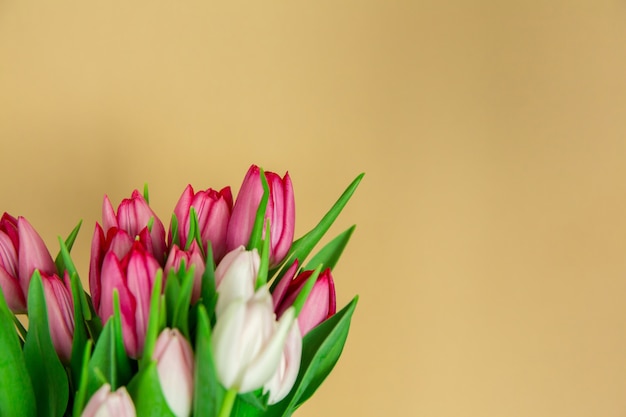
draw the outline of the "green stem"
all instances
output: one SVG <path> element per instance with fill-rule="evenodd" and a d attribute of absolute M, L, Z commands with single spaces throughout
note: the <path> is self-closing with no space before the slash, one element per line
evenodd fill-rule
<path fill-rule="evenodd" d="M 220 412 L 218 417 L 229 417 L 237 395 L 237 390 L 232 388 L 226 392 L 222 405 Z"/>

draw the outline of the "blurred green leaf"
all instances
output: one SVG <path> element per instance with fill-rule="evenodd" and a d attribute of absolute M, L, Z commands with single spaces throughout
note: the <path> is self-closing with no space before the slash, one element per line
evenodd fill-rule
<path fill-rule="evenodd" d="M 133 401 L 136 411 L 137 416 L 148 417 L 175 417 L 168 405 L 163 394 L 159 380 L 156 365 L 156 361 L 150 361 L 145 368 L 135 375 L 128 385 L 127 389 Z"/>
<path fill-rule="evenodd" d="M 62 276 L 64 271 L 67 269 L 70 273 L 77 271 L 69 255 L 82 224 L 82 220 L 80 220 L 63 243 L 62 239 L 59 236 L 59 240 L 62 244 L 60 246 L 60 250 L 55 259 L 55 265 L 59 276 Z M 66 253 L 63 253 L 64 249 Z"/>
<path fill-rule="evenodd" d="M 226 391 L 218 380 L 214 361 L 212 353 L 211 340 L 211 329 L 210 320 L 204 305 L 200 304 L 198 310 L 198 314 L 196 334 L 194 384 L 194 417 L 217 417 L 221 407 Z"/>
<path fill-rule="evenodd" d="M 364 172 L 356 177 L 350 185 L 346 189 L 333 206 L 313 229 L 297 240 L 293 243 L 288 255 L 282 263 L 283 267 L 272 285 L 272 292 L 277 284 L 294 260 L 297 259 L 302 263 L 325 234 L 348 202 L 364 176 Z M 275 274 L 276 270 L 272 270 L 269 275 Z"/>
<path fill-rule="evenodd" d="M 304 402 L 309 399 L 332 370 L 340 357 L 348 334 L 351 318 L 358 302 L 358 295 L 349 304 L 336 314 L 307 333 L 304 338 L 301 364 L 299 373 L 294 386 L 288 396 L 278 403 L 271 406 L 267 409 L 266 417 L 288 417 Z"/>
<path fill-rule="evenodd" d="M 263 189 L 263 193 L 257 211 L 254 224 L 247 247 L 248 250 L 256 249 L 261 251 L 262 239 L 262 234 L 264 227 L 264 221 L 270 192 L 265 173 L 263 169 L 259 167 L 260 171 L 260 178 Z"/>
<path fill-rule="evenodd" d="M 0 290 L 0 403 L 0 416 L 36 417 L 36 403 L 35 396 L 18 336 L 13 323 L 13 313 L 9 310 L 1 289 Z"/>
<path fill-rule="evenodd" d="M 327 244 L 315 255 L 311 259 L 305 266 L 303 269 L 308 270 L 315 268 L 319 265 L 323 265 L 323 269 L 328 268 L 332 270 L 335 266 L 349 241 L 351 236 L 357 226 L 355 224 L 334 238 Z"/>
<path fill-rule="evenodd" d="M 31 279 L 28 296 L 29 331 L 25 341 L 24 350 L 25 363 L 32 382 L 35 397 L 37 401 L 38 416 L 62 417 L 68 404 L 69 394 L 68 378 L 64 368 L 55 351 L 50 335 L 42 279 L 40 274 L 36 269 Z"/>

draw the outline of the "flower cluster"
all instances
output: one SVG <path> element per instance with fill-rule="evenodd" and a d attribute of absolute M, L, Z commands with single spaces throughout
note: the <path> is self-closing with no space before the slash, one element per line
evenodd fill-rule
<path fill-rule="evenodd" d="M 363 175 L 354 180 L 316 227 L 294 242 L 295 202 L 291 178 L 251 166 L 234 201 L 230 187 L 197 191 L 187 185 L 174 209 L 168 230 L 150 207 L 147 190 L 134 192 L 115 209 L 108 197 L 104 198 L 101 223 L 96 223 L 92 240 L 88 279 L 89 295 L 84 289 L 69 252 L 80 229 L 80 222 L 66 240 L 59 239 L 60 251 L 54 260 L 38 233 L 25 218 L 4 214 L 0 220 L 0 345 L 6 358 L 0 366 L 0 415 L 41 416 L 231 416 L 288 416 L 312 395 L 338 361 L 358 297 L 337 313 L 332 271 L 353 231 L 354 226 L 338 235 L 304 263 L 352 195 Z M 28 314 L 28 330 L 17 317 L 22 314 Z"/>

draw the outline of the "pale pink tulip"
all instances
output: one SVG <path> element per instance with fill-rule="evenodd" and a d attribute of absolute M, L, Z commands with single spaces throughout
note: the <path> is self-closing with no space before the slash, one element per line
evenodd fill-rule
<path fill-rule="evenodd" d="M 105 384 L 93 394 L 82 413 L 80 417 L 136 417 L 136 413 L 134 405 L 125 387 L 121 387 L 114 392 L 111 392 L 111 388 L 109 384 Z"/>
<path fill-rule="evenodd" d="M 191 410 L 193 397 L 194 365 L 193 351 L 191 345 L 177 329 L 171 329 L 167 328 L 162 331 L 157 340 L 152 358 L 157 361 L 157 369 L 159 380 L 164 397 L 170 409 L 176 417 L 189 417 Z"/>
<path fill-rule="evenodd" d="M 216 269 L 215 274 L 216 288 L 219 295 L 216 307 L 216 315 L 219 316 L 233 300 L 239 299 L 246 301 L 253 296 L 259 268 L 260 264 L 260 258 L 257 250 L 247 251 L 241 246 L 226 254 Z"/>
<path fill-rule="evenodd" d="M 212 337 L 212 346 L 218 378 L 222 385 L 228 389 L 235 389 L 241 393 L 252 391 L 262 387 L 270 380 L 279 367 L 283 352 L 286 338 L 294 320 L 294 313 L 293 308 L 286 311 L 278 322 L 276 322 L 272 304 L 271 296 L 266 286 L 261 286 L 250 300 L 236 299 L 229 303 L 222 315 L 218 316 Z"/>
<path fill-rule="evenodd" d="M 272 377 L 264 386 L 264 392 L 269 392 L 268 404 L 274 404 L 280 401 L 288 395 L 296 381 L 300 366 L 302 351 L 302 337 L 297 321 L 295 321 L 291 329 L 288 333 L 281 359 L 278 368 Z"/>

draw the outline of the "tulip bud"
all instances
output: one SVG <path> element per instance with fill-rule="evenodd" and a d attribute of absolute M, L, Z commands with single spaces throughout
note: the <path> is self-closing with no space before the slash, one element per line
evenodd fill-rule
<path fill-rule="evenodd" d="M 190 227 L 190 208 L 194 208 L 196 212 L 201 239 L 205 253 L 207 249 L 207 241 L 211 242 L 214 260 L 218 264 L 226 252 L 226 235 L 233 205 L 232 193 L 229 186 L 219 191 L 209 189 L 195 193 L 191 185 L 188 185 L 179 200 L 174 210 L 178 225 L 178 237 L 181 247 L 186 247 L 188 240 L 195 238 L 188 235 Z M 170 228 L 170 243 L 173 238 Z"/>
<path fill-rule="evenodd" d="M 222 316 L 218 316 L 213 332 L 212 345 L 218 378 L 224 387 L 244 393 L 263 387 L 275 373 L 278 368 L 283 352 L 285 340 L 294 320 L 294 309 L 288 309 L 276 323 L 272 303 L 272 299 L 266 286 L 261 286 L 249 301 L 238 299 L 231 302 L 224 311 Z"/>
<path fill-rule="evenodd" d="M 72 352 L 72 345 L 74 329 L 74 311 L 70 280 L 66 271 L 63 280 L 55 275 L 41 274 L 49 327 L 53 345 L 59 357 L 64 364 L 69 364 Z"/>
<path fill-rule="evenodd" d="M 216 307 L 216 315 L 219 316 L 232 301 L 236 299 L 241 299 L 245 302 L 252 297 L 255 291 L 255 285 L 260 264 L 260 257 L 257 250 L 247 251 L 241 246 L 225 255 L 215 271 L 216 289 L 219 295 Z"/>
<path fill-rule="evenodd" d="M 265 172 L 270 192 L 265 214 L 265 218 L 270 220 L 270 267 L 278 265 L 287 254 L 293 241 L 295 222 L 295 204 L 292 183 L 287 172 L 282 180 L 279 175 L 272 172 Z M 254 225 L 257 212 L 263 193 L 259 167 L 252 165 L 248 171 L 238 194 L 233 210 L 227 233 L 227 249 L 231 250 L 241 245 L 247 245 Z"/>
<path fill-rule="evenodd" d="M 130 199 L 125 199 L 119 204 L 117 214 L 115 212 L 109 199 L 106 195 L 103 202 L 103 229 L 105 234 L 110 229 L 114 227 L 124 230 L 134 239 L 145 228 L 152 222 L 150 230 L 151 245 L 150 249 L 157 261 L 162 265 L 165 255 L 165 230 L 161 221 L 152 210 L 142 195 L 136 190 L 134 190 Z"/>
<path fill-rule="evenodd" d="M 177 272 L 180 268 L 183 261 L 187 271 L 192 265 L 194 268 L 194 278 L 191 301 L 193 305 L 201 296 L 202 277 L 206 268 L 205 263 L 200 250 L 195 240 L 187 251 L 181 250 L 178 246 L 174 245 L 170 251 L 164 270 L 165 275 L 169 274 L 170 271 Z"/>
<path fill-rule="evenodd" d="M 136 413 L 134 405 L 125 387 L 120 387 L 116 392 L 111 392 L 111 385 L 105 384 L 94 393 L 82 413 L 80 417 L 136 417 Z"/>
<path fill-rule="evenodd" d="M 153 355 L 153 359 L 157 361 L 157 370 L 162 391 L 169 408 L 173 412 L 176 417 L 188 417 L 191 412 L 193 393 L 193 378 L 194 362 L 192 348 L 188 341 L 183 337 L 177 329 L 170 329 L 166 328 L 161 333 L 157 339 Z"/>
<path fill-rule="evenodd" d="M 274 404 L 280 401 L 288 395 L 292 388 L 296 380 L 300 366 L 302 351 L 302 337 L 297 321 L 295 321 L 292 326 L 288 334 L 278 369 L 276 371 L 272 377 L 264 386 L 264 392 L 269 392 L 268 405 Z"/>
<path fill-rule="evenodd" d="M 124 342 L 128 355 L 134 358 L 140 357 L 143 349 L 149 316 L 151 295 L 155 277 L 160 265 L 151 254 L 147 252 L 140 242 L 136 241 L 127 255 L 121 261 L 112 250 L 106 254 L 102 265 L 101 276 L 105 278 L 101 283 L 101 290 L 98 314 L 104 323 L 113 313 L 113 291 L 118 290 Z"/>
<path fill-rule="evenodd" d="M 298 322 L 303 337 L 312 329 L 336 313 L 336 297 L 334 283 L 330 269 L 326 268 L 318 277 L 298 317 Z M 291 306 L 307 281 L 313 272 L 309 270 L 301 273 L 290 283 L 283 298 L 276 308 L 277 316 L 281 316 L 285 310 Z"/>
<path fill-rule="evenodd" d="M 32 274 L 37 269 L 43 273 L 54 274 L 56 270 L 54 263 L 42 239 L 26 219 L 22 217 L 16 219 L 5 212 L 0 220 L 0 286 L 10 309 L 16 313 L 26 313 L 26 297 Z"/>

